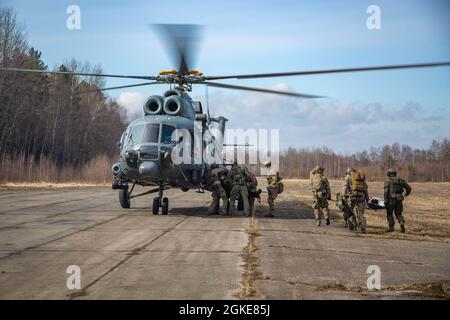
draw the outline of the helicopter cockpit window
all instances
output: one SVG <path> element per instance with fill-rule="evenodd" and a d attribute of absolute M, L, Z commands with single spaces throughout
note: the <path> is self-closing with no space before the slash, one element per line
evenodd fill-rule
<path fill-rule="evenodd" d="M 137 125 L 132 128 L 129 138 L 129 145 L 133 145 L 140 144 L 142 140 L 143 131 L 144 129 L 144 125 Z"/>
<path fill-rule="evenodd" d="M 158 143 L 159 135 L 159 129 L 160 125 L 158 124 L 147 124 L 146 128 L 146 132 L 144 137 L 143 142 L 148 143 Z"/>
<path fill-rule="evenodd" d="M 175 129 L 173 126 L 165 125 L 163 125 L 162 128 L 162 132 L 161 143 L 164 144 L 171 144 L 172 140 L 172 134 Z"/>

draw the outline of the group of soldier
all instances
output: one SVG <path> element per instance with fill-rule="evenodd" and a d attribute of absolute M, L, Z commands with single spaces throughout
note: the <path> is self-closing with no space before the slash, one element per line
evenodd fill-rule
<path fill-rule="evenodd" d="M 260 201 L 261 189 L 257 189 L 258 183 L 256 177 L 247 167 L 238 164 L 235 160 L 230 169 L 213 165 L 210 168 L 206 178 L 205 189 L 211 192 L 212 199 L 208 211 L 209 215 L 217 214 L 226 215 L 233 215 L 235 210 L 235 204 L 237 199 L 241 204 L 245 216 L 251 216 L 254 211 L 254 205 L 256 200 Z M 265 215 L 268 217 L 274 217 L 274 202 L 278 194 L 282 192 L 284 187 L 278 172 L 271 169 L 271 161 L 264 163 L 268 171 L 267 179 L 268 183 L 267 189 L 268 197 L 269 213 Z"/>
<path fill-rule="evenodd" d="M 212 199 L 207 214 L 233 215 L 235 211 L 235 204 L 236 200 L 240 201 L 240 206 L 243 210 L 245 216 L 251 216 L 254 212 L 254 205 L 256 200 L 260 201 L 261 189 L 258 189 L 258 182 L 255 175 L 246 167 L 238 164 L 236 159 L 230 169 L 213 165 L 209 170 L 205 184 L 205 189 L 211 192 Z M 342 191 L 336 194 L 336 205 L 343 213 L 345 226 L 354 231 L 358 230 L 362 233 L 366 233 L 367 224 L 365 216 L 365 210 L 370 203 L 368 187 L 364 173 L 352 168 L 348 168 L 345 173 Z M 388 227 L 387 232 L 394 232 L 394 213 L 400 226 L 401 233 L 405 233 L 405 221 L 403 215 L 403 199 L 411 193 L 411 188 L 406 181 L 398 177 L 395 169 L 388 169 L 387 178 L 384 185 L 384 205 L 387 215 Z M 331 192 L 330 183 L 324 174 L 325 168 L 317 166 L 310 171 L 310 182 L 313 195 L 313 209 L 317 226 L 321 226 L 323 217 L 327 225 L 331 224 L 330 217 L 329 202 L 331 198 Z M 274 217 L 275 208 L 273 203 L 277 197 L 285 189 L 278 171 L 272 170 L 270 161 L 264 164 L 268 171 L 267 177 L 267 198 L 269 210 L 265 217 Z"/>
<path fill-rule="evenodd" d="M 368 187 L 364 174 L 353 168 L 348 168 L 345 173 L 342 191 L 336 195 L 336 205 L 343 213 L 345 226 L 354 231 L 358 230 L 362 233 L 366 233 L 367 224 L 365 216 L 365 211 L 370 201 Z M 411 193 L 411 188 L 406 181 L 398 177 L 396 170 L 391 168 L 386 172 L 387 178 L 384 184 L 384 206 L 386 210 L 388 226 L 387 232 L 393 232 L 395 223 L 393 215 L 395 215 L 400 226 L 401 233 L 405 233 L 405 220 L 403 216 L 403 199 Z M 330 223 L 330 217 L 328 201 L 331 200 L 331 193 L 330 184 L 324 174 L 324 168 L 320 166 L 316 166 L 310 173 L 310 179 L 314 202 L 313 207 L 317 226 L 321 225 L 322 215 L 324 217 L 328 226 Z"/>

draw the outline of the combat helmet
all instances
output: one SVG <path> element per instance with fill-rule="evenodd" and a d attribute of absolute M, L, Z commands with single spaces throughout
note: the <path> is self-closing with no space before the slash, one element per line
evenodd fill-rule
<path fill-rule="evenodd" d="M 391 168 L 389 169 L 388 169 L 386 173 L 388 177 L 389 176 L 396 176 L 397 172 L 395 169 Z"/>
<path fill-rule="evenodd" d="M 355 169 L 351 167 L 348 167 L 345 172 L 346 174 L 350 174 L 351 172 L 355 171 Z"/>

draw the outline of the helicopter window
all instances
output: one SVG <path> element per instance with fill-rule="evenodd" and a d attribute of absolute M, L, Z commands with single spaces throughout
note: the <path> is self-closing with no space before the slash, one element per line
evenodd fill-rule
<path fill-rule="evenodd" d="M 172 140 L 172 134 L 175 129 L 173 126 L 163 125 L 162 130 L 162 134 L 161 143 L 164 144 L 171 144 Z"/>
<path fill-rule="evenodd" d="M 143 142 L 150 143 L 158 143 L 159 137 L 159 129 L 160 125 L 158 124 L 148 124 L 146 127 L 146 132 L 144 137 Z"/>
<path fill-rule="evenodd" d="M 130 134 L 129 140 L 129 144 L 132 145 L 138 144 L 141 143 L 144 127 L 144 125 L 138 125 L 134 127 L 133 127 Z"/>

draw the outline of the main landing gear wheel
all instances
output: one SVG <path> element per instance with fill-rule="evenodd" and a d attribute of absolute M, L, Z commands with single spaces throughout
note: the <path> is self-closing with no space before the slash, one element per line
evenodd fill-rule
<path fill-rule="evenodd" d="M 130 208 L 130 194 L 128 190 L 128 188 L 124 188 L 119 190 L 119 198 L 120 204 L 122 208 Z"/>
<path fill-rule="evenodd" d="M 153 197 L 152 212 L 155 216 L 156 215 L 158 214 L 160 205 L 161 204 L 160 197 L 155 197 L 154 199 Z"/>
<path fill-rule="evenodd" d="M 161 208 L 162 206 L 162 215 L 167 215 L 168 213 L 169 205 L 169 201 L 167 197 L 164 197 L 162 203 Z"/>

